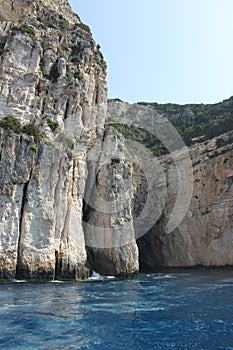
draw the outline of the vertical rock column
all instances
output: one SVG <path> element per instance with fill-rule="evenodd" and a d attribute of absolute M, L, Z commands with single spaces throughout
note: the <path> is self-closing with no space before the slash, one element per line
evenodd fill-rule
<path fill-rule="evenodd" d="M 86 243 L 88 247 L 88 254 L 90 263 L 93 269 L 100 274 L 120 276 L 125 277 L 132 276 L 138 272 L 138 250 L 135 239 L 134 234 L 132 211 L 132 207 L 133 187 L 131 173 L 130 173 L 132 166 L 131 160 L 127 158 L 123 152 L 123 146 L 118 139 L 116 133 L 111 129 L 106 131 L 104 142 L 100 150 L 100 156 L 96 169 L 91 152 L 89 155 L 88 163 L 90 171 L 87 183 L 89 187 L 86 190 L 86 199 L 88 203 L 86 206 L 84 219 L 86 223 L 84 226 L 85 231 Z"/>

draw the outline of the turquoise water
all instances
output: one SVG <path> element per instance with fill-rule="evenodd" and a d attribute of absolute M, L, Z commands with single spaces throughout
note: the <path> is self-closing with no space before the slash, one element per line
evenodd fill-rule
<path fill-rule="evenodd" d="M 233 349 L 233 269 L 195 269 L 193 270 L 167 270 L 163 272 L 144 274 L 139 274 L 138 279 L 93 278 L 87 281 L 75 283 L 4 283 L 0 285 L 0 349 L 123 349 L 127 350 L 136 349 L 199 349 L 221 349 L 228 350 Z"/>

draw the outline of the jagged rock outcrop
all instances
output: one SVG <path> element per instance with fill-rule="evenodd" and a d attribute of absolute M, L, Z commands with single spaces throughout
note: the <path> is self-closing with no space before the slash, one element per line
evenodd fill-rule
<path fill-rule="evenodd" d="M 88 277 L 95 265 L 88 264 L 87 258 L 83 217 L 85 216 L 84 199 L 89 183 L 89 174 L 97 168 L 101 151 L 92 162 L 88 160 L 92 148 L 96 147 L 101 150 L 104 141 L 107 104 L 106 65 L 102 55 L 92 37 L 89 27 L 83 24 L 78 16 L 74 14 L 66 0 L 46 0 L 36 1 L 24 0 L 10 1 L 5 0 L 0 3 L 0 13 L 5 21 L 1 21 L 0 102 L 0 187 L 1 191 L 0 202 L 0 279 L 22 278 L 27 279 L 76 279 Z M 134 265 L 125 267 L 125 260 L 131 252 L 124 252 L 118 247 L 104 259 L 105 263 L 98 262 L 101 267 L 98 272 L 104 273 L 129 275 L 136 272 L 138 263 L 136 254 Z M 111 265 L 114 254 L 114 268 L 105 268 L 109 258 Z"/>
<path fill-rule="evenodd" d="M 138 248 L 136 244 L 133 222 L 133 198 L 134 186 L 133 179 L 131 175 L 133 164 L 132 158 L 127 153 L 123 143 L 118 139 L 116 131 L 111 128 L 106 128 L 106 134 L 98 164 L 98 168 L 91 167 L 93 170 L 89 172 L 88 185 L 85 198 L 87 198 L 89 204 L 85 211 L 85 235 L 89 258 L 96 272 L 125 277 L 131 276 L 137 273 L 139 268 Z M 95 148 L 89 154 L 89 162 L 95 158 L 98 152 Z"/>

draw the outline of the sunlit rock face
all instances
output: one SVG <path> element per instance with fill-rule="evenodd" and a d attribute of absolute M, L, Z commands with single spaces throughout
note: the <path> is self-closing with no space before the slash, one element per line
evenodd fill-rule
<path fill-rule="evenodd" d="M 0 117 L 5 123 L 1 131 L 1 169 L 0 274 L 1 279 L 21 278 L 32 279 L 72 279 L 85 278 L 89 275 L 91 267 L 87 263 L 87 258 L 82 220 L 83 214 L 83 199 L 88 171 L 86 158 L 88 151 L 93 145 L 103 140 L 107 106 L 106 67 L 102 56 L 91 35 L 89 28 L 81 23 L 79 17 L 73 14 L 67 1 L 2 1 L 1 6 L 1 14 L 7 22 L 1 22 L 1 66 Z"/>

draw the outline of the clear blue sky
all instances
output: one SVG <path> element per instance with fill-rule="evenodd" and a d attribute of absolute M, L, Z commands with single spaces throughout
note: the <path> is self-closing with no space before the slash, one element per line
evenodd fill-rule
<path fill-rule="evenodd" d="M 95 39 L 100 45 L 108 66 L 108 85 L 110 98 L 118 97 L 128 102 L 147 101 L 185 103 L 193 103 L 197 102 L 210 103 L 221 101 L 233 95 L 233 0 L 70 0 L 73 10 L 78 13 L 84 23 L 89 25 Z"/>

